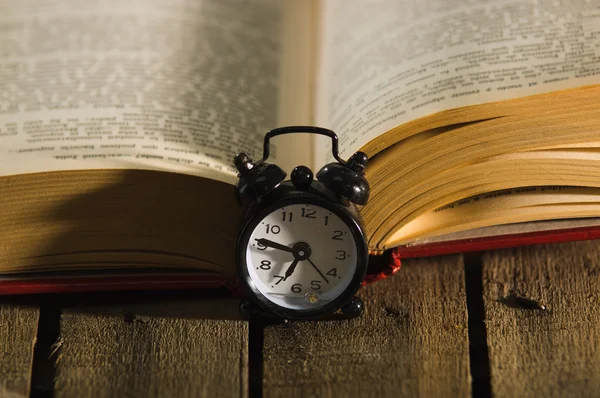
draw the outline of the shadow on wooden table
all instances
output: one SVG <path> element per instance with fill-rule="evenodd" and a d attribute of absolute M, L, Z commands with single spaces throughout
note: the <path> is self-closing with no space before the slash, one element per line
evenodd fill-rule
<path fill-rule="evenodd" d="M 240 320 L 238 301 L 232 299 L 228 290 L 223 288 L 206 290 L 138 292 L 110 292 L 54 294 L 0 297 L 0 305 L 9 305 L 21 307 L 43 308 L 62 308 L 67 309 L 69 313 L 79 313 L 92 315 L 117 316 L 123 316 L 125 321 L 132 320 L 137 316 L 144 316 L 166 318 L 220 320 Z"/>

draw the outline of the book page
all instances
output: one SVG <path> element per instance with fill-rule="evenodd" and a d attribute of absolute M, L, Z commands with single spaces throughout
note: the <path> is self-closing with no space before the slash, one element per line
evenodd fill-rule
<path fill-rule="evenodd" d="M 419 238 L 400 247 L 409 247 L 460 240 L 496 237 L 504 235 L 515 235 L 549 231 L 559 231 L 569 229 L 574 229 L 600 227 L 600 218 L 581 218 L 577 219 L 558 219 L 505 224 L 471 229 L 463 231 L 436 236 Z"/>
<path fill-rule="evenodd" d="M 276 126 L 278 118 L 282 52 L 282 22 L 285 10 L 279 2 L 267 0 L 237 1 L 163 0 L 137 1 L 103 0 L 24 0 L 4 2 L 0 7 L 0 175 L 57 170 L 108 168 L 158 169 L 204 176 L 231 183 L 236 181 L 236 172 L 232 165 L 233 155 L 243 150 L 260 159 L 264 133 Z M 273 161 L 278 162 L 278 152 L 275 143 L 272 149 Z"/>
<path fill-rule="evenodd" d="M 596 217 L 600 208 L 600 189 L 587 187 L 561 186 L 532 186 L 492 192 L 467 198 L 448 204 L 425 213 L 400 228 L 389 240 L 387 244 L 391 247 L 408 243 L 414 244 L 418 241 L 459 231 L 467 231 L 472 229 L 504 224 L 583 217 Z"/>
<path fill-rule="evenodd" d="M 314 82 L 315 68 L 314 55 L 316 40 L 315 23 L 315 0 L 287 0 L 280 3 L 283 8 L 282 49 L 279 84 L 279 109 L 277 125 L 273 127 L 296 125 L 311 125 L 313 121 Z M 284 169 L 288 174 L 298 165 L 305 165 L 309 166 L 313 164 L 313 136 L 306 134 L 294 134 L 273 139 L 274 144 L 278 147 L 278 165 Z"/>
<path fill-rule="evenodd" d="M 575 87 L 600 83 L 600 4 L 599 0 L 563 1 L 451 0 L 406 1 L 379 0 L 352 2 L 337 0 L 323 0 L 321 4 L 320 23 L 322 30 L 316 106 L 316 123 L 332 129 L 340 135 L 340 146 L 345 157 L 379 135 L 403 123 L 443 110 Z M 329 148 L 319 144 L 316 157 L 325 161 L 329 158 Z"/>

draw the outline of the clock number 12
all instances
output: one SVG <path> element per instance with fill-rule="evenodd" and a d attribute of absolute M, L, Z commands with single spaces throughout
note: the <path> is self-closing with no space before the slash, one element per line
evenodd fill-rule
<path fill-rule="evenodd" d="M 306 208 L 302 207 L 304 208 L 301 208 L 301 214 L 303 218 L 316 218 L 315 216 L 316 210 L 314 209 Z"/>

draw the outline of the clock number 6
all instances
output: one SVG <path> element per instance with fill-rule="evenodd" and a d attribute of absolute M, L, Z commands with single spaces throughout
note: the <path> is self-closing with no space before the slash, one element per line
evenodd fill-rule
<path fill-rule="evenodd" d="M 291 286 L 291 291 L 294 293 L 300 293 L 302 291 L 302 287 L 301 284 L 295 284 Z"/>

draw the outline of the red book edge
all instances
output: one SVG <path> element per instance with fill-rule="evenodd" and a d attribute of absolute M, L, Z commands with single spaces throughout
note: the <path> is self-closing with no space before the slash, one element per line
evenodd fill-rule
<path fill-rule="evenodd" d="M 411 246 L 398 247 L 392 250 L 401 258 L 410 258 L 442 255 L 487 250 L 552 243 L 591 240 L 600 238 L 600 226 L 594 226 L 590 227 L 586 227 L 567 229 L 540 231 L 517 234 L 513 234 L 458 240 L 447 242 L 442 242 Z"/>
<path fill-rule="evenodd" d="M 170 290 L 181 290 L 219 288 L 226 287 L 238 298 L 241 293 L 235 281 L 218 276 L 188 275 L 141 275 L 73 277 L 57 277 L 5 280 L 0 280 L 0 295 L 13 295 L 109 291 Z M 426 257 L 459 253 L 551 243 L 600 239 L 600 226 L 555 230 L 477 238 L 399 247 L 390 250 L 383 266 L 370 266 L 362 285 L 384 279 L 398 272 L 401 267 L 401 260 L 407 258 Z"/>
<path fill-rule="evenodd" d="M 17 295 L 63 293 L 125 291 L 158 290 L 186 290 L 228 287 L 232 292 L 236 291 L 235 285 L 223 277 L 202 275 L 177 275 L 173 274 L 159 275 L 125 275 L 70 277 L 27 278 L 10 280 L 0 280 L 0 295 Z"/>
<path fill-rule="evenodd" d="M 401 267 L 401 259 L 427 257 L 487 250 L 544 244 L 600 239 L 600 226 L 586 227 L 532 232 L 517 234 L 510 234 L 450 241 L 429 243 L 418 245 L 392 248 L 387 268 L 377 274 L 371 274 L 367 273 L 363 285 L 384 279 L 398 272 Z"/>

